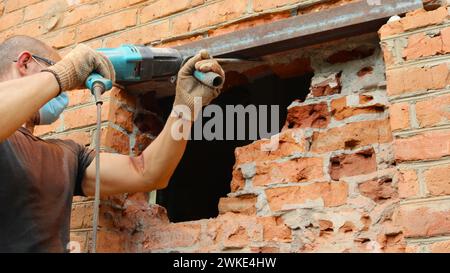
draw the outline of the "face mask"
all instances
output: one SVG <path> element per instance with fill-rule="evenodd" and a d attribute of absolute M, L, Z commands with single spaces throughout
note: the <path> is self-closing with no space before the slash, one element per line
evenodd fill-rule
<path fill-rule="evenodd" d="M 40 125 L 48 125 L 56 121 L 67 106 L 69 102 L 68 95 L 64 92 L 62 92 L 59 96 L 52 99 L 39 110 L 40 120 L 39 126 Z"/>

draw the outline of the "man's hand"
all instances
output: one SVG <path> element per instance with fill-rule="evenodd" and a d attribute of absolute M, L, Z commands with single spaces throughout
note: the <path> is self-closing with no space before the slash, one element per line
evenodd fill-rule
<path fill-rule="evenodd" d="M 205 73 L 210 72 L 214 72 L 220 75 L 225 79 L 225 73 L 217 61 L 211 58 L 206 50 L 202 50 L 195 56 L 188 60 L 178 73 L 176 92 L 174 107 L 178 105 L 186 105 L 194 114 L 194 97 L 202 97 L 202 106 L 208 105 L 210 102 L 220 94 L 222 87 L 214 88 L 209 87 L 203 84 L 193 77 L 194 70 L 197 70 Z"/>
<path fill-rule="evenodd" d="M 83 44 L 80 44 L 60 61 L 54 65 L 42 71 L 50 71 L 55 75 L 60 87 L 60 91 L 72 90 L 73 89 L 82 88 L 88 76 L 94 71 L 100 74 L 104 77 L 113 81 L 115 80 L 115 73 L 113 65 L 107 57 Z"/>

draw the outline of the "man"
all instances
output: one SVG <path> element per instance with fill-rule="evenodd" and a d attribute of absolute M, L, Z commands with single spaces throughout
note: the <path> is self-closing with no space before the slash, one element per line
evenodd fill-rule
<path fill-rule="evenodd" d="M 17 36 L 4 41 L 0 46 L 0 220 L 0 252 L 65 252 L 69 239 L 69 230 L 72 196 L 77 195 L 93 196 L 95 188 L 95 175 L 94 152 L 72 141 L 64 140 L 43 140 L 34 136 L 26 127 L 41 123 L 43 115 L 58 115 L 61 111 L 48 107 L 48 103 L 67 104 L 61 96 L 65 92 L 83 87 L 86 77 L 94 71 L 114 81 L 115 75 L 113 67 L 109 60 L 101 54 L 84 45 L 80 44 L 62 59 L 55 50 L 36 39 L 25 36 Z M 166 187 L 169 180 L 181 158 L 186 146 L 186 140 L 173 138 L 171 134 L 172 125 L 181 122 L 188 126 L 192 124 L 193 116 L 181 115 L 178 111 L 174 111 L 159 136 L 137 157 L 105 153 L 100 153 L 101 169 L 101 197 L 121 193 L 146 192 Z M 212 89 L 195 80 L 192 75 L 195 69 L 205 72 L 213 71 L 224 76 L 224 72 L 218 63 L 209 57 L 206 51 L 202 51 L 187 62 L 179 72 L 174 106 L 186 105 L 193 113 L 194 97 L 201 97 L 203 105 L 209 104 L 220 93 L 220 89 Z"/>

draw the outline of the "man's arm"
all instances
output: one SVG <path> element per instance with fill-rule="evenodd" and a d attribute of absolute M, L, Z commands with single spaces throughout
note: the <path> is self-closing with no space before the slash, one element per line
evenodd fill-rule
<path fill-rule="evenodd" d="M 0 84 L 0 142 L 6 139 L 20 127 L 47 102 L 58 94 L 59 90 L 58 82 L 52 74 L 47 72 L 37 73 L 37 74 L 13 80 L 2 82 Z"/>
<path fill-rule="evenodd" d="M 101 195 L 104 196 L 121 193 L 145 192 L 165 188 L 176 167 L 181 159 L 186 147 L 187 140 L 183 138 L 177 141 L 172 135 L 172 128 L 176 122 L 183 122 L 183 126 L 184 130 L 190 130 L 192 122 L 176 117 L 169 117 L 162 131 L 159 135 L 144 151 L 140 157 L 132 157 L 121 155 L 104 153 L 100 154 L 100 159 Z M 205 86 L 199 82 L 192 76 L 195 69 L 199 70 L 206 73 L 212 71 L 222 75 L 225 79 L 225 73 L 217 62 L 211 59 L 206 51 L 202 51 L 185 64 L 178 74 L 176 93 L 174 104 L 175 112 L 179 112 L 180 106 L 189 108 L 192 114 L 196 110 L 194 106 L 194 97 L 198 97 L 202 98 L 202 105 L 208 105 L 220 92 L 220 88 L 214 89 Z M 86 171 L 82 186 L 83 190 L 86 195 L 91 196 L 95 194 L 95 160 L 89 166 Z M 190 117 L 183 117 L 190 120 L 195 120 L 193 115 Z M 177 123 L 175 128 L 179 128 L 180 123 Z"/>
<path fill-rule="evenodd" d="M 139 157 L 132 157 L 124 155 L 107 153 L 100 153 L 101 166 L 100 170 L 101 182 L 101 195 L 106 196 L 121 193 L 145 192 L 165 188 L 169 180 L 181 158 L 186 148 L 187 140 L 183 139 L 179 140 L 175 140 L 171 134 L 172 127 L 178 119 L 170 116 L 162 131 L 158 136 L 142 153 Z M 93 161 L 87 169 L 82 185 L 84 193 L 88 196 L 93 196 L 95 192 L 95 161 Z M 185 128 L 189 130 L 191 125 L 191 121 L 182 121 Z"/>

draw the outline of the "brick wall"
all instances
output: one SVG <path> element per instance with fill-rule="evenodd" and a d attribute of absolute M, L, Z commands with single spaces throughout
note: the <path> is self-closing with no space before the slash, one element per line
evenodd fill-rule
<path fill-rule="evenodd" d="M 420 11 L 385 26 L 380 31 L 382 51 L 376 38 L 369 36 L 312 47 L 281 56 L 273 55 L 271 66 L 263 67 L 278 74 L 292 73 L 292 65 L 307 66 L 293 71 L 309 71 L 311 65 L 315 73 L 308 98 L 303 102 L 292 102 L 284 130 L 279 151 L 269 154 L 258 151 L 262 141 L 237 149 L 230 195 L 219 202 L 220 215 L 216 218 L 182 223 L 170 223 L 163 207 L 147 205 L 148 194 L 114 196 L 102 201 L 99 238 L 99 251 L 129 252 L 204 251 L 283 252 L 349 251 L 354 252 L 449 251 L 449 221 L 448 142 L 448 71 L 446 63 L 448 12 L 444 8 L 427 12 Z M 351 1 L 289 0 L 184 0 L 175 2 L 162 0 L 44 0 L 0 0 L 0 40 L 15 34 L 26 34 L 43 39 L 64 54 L 78 43 L 83 42 L 95 48 L 130 43 L 151 44 L 157 46 L 172 46 L 346 3 Z M 103 117 L 102 150 L 134 155 L 142 151 L 159 132 L 162 123 L 152 92 L 137 97 L 117 89 L 106 94 Z M 36 133 L 46 138 L 56 137 L 72 139 L 91 147 L 95 120 L 94 104 L 88 91 L 70 92 L 70 106 L 55 124 L 36 128 Z M 92 230 L 92 198 L 76 198 L 73 207 L 71 230 L 72 240 L 80 242 L 82 251 L 87 251 Z M 384 54 L 385 66 L 380 55 Z"/>
<path fill-rule="evenodd" d="M 399 21 L 385 25 L 380 31 L 387 69 L 387 92 L 391 104 L 390 108 L 391 124 L 395 140 L 394 144 L 395 156 L 398 168 L 402 176 L 398 191 L 402 202 L 395 221 L 403 226 L 408 244 L 408 250 L 412 252 L 434 252 L 449 251 L 450 215 L 450 166 L 448 161 L 450 137 L 450 106 L 448 57 L 450 41 L 450 25 L 448 9 L 444 7 L 427 12 L 420 10 L 412 13 Z"/>

